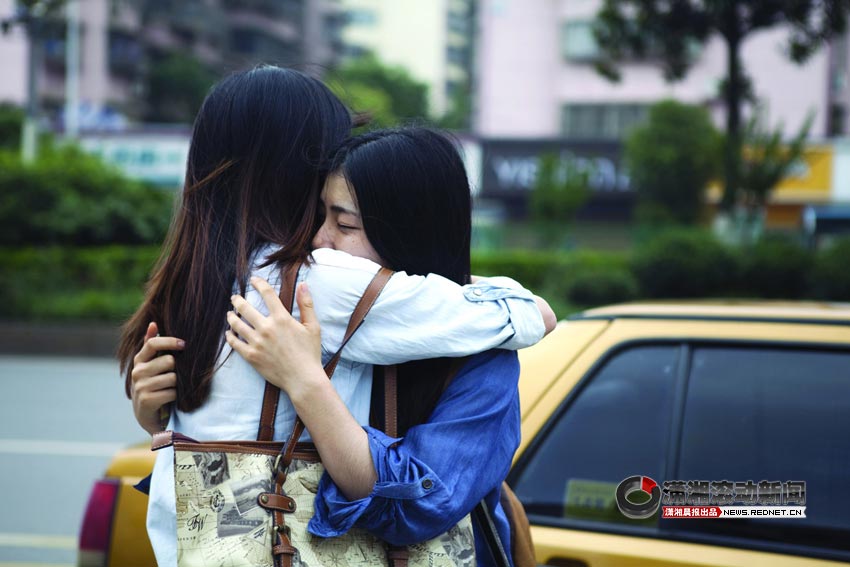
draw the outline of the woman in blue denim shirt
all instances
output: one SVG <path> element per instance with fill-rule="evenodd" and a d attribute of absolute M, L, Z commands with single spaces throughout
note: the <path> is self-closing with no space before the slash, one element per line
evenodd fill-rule
<path fill-rule="evenodd" d="M 515 351 L 490 351 L 471 357 L 447 387 L 434 377 L 448 374 L 451 359 L 412 362 L 399 367 L 399 438 L 392 438 L 376 428 L 358 426 L 327 381 L 320 359 L 320 332 L 308 290 L 300 285 L 297 295 L 302 324 L 293 317 L 277 317 L 276 338 L 265 338 L 253 329 L 271 321 L 237 299 L 236 305 L 241 317 L 229 316 L 228 344 L 247 359 L 259 373 L 288 394 L 321 454 L 326 470 L 316 497 L 316 512 L 308 528 L 315 536 L 334 537 L 354 527 L 364 528 L 394 545 L 405 545 L 433 538 L 452 527 L 484 497 L 494 513 L 497 528 L 510 557 L 510 530 L 499 500 L 499 489 L 521 438 L 517 383 L 519 368 Z M 314 246 L 343 249 L 371 259 L 387 267 L 415 274 L 438 273 L 461 284 L 470 280 L 470 192 L 462 161 L 451 143 L 440 134 L 421 128 L 371 132 L 350 140 L 336 153 L 322 196 L 326 217 L 314 241 Z M 274 313 L 285 313 L 273 289 L 260 280 L 252 282 Z M 476 553 L 479 565 L 495 564 L 476 523 Z"/>

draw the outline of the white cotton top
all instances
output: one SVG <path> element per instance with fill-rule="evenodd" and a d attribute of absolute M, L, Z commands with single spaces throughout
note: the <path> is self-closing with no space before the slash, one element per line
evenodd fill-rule
<path fill-rule="evenodd" d="M 372 364 L 388 365 L 425 358 L 466 356 L 493 348 L 520 349 L 538 342 L 544 335 L 544 323 L 531 293 L 509 277 L 484 278 L 475 284 L 461 286 L 439 275 L 417 276 L 399 272 L 393 275 L 356 333 L 346 346 L 332 379 L 332 385 L 360 425 L 368 425 L 371 396 Z M 213 376 L 209 398 L 194 412 L 172 411 L 168 428 L 200 441 L 223 440 L 256 440 L 266 380 L 225 343 L 219 362 L 223 362 Z M 329 249 L 317 249 L 312 254 L 314 262 L 299 269 L 298 281 L 308 283 L 322 331 L 323 364 L 327 362 L 339 347 L 355 305 L 380 267 L 370 260 Z M 159 567 L 176 567 L 176 519 L 173 470 L 173 449 L 167 448 L 158 451 L 151 481 L 147 521 L 148 533 Z M 282 392 L 275 423 L 275 440 L 285 440 L 291 433 L 295 417 L 294 408 L 286 395 Z M 276 248 L 268 246 L 257 251 L 252 274 L 265 279 L 279 291 L 281 273 L 273 266 L 258 268 Z M 244 297 L 262 313 L 269 314 L 259 294 L 250 284 Z M 297 303 L 292 314 L 298 318 Z"/>

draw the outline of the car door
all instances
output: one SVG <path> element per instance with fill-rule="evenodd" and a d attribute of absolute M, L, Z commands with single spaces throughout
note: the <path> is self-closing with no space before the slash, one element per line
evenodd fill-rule
<path fill-rule="evenodd" d="M 750 483 L 779 501 L 788 497 L 787 490 L 770 493 L 771 489 L 786 487 L 787 481 L 805 482 L 806 518 L 747 518 L 717 521 L 698 519 L 684 521 L 662 520 L 662 526 L 672 537 L 721 545 L 848 561 L 850 557 L 850 491 L 846 487 L 850 481 L 850 349 L 828 345 L 812 345 L 714 341 L 687 345 L 689 368 L 679 438 L 672 450 L 677 457 L 673 478 Z"/>
<path fill-rule="evenodd" d="M 725 405 L 697 403 L 708 398 L 700 390 L 718 373 L 719 363 L 706 367 L 706 360 L 733 362 L 740 372 L 771 359 L 791 369 L 785 358 L 777 354 L 802 346 L 814 356 L 796 364 L 789 380 L 796 384 L 805 379 L 821 352 L 838 353 L 828 367 L 839 370 L 850 339 L 850 330 L 824 326 L 775 323 L 659 321 L 616 321 L 576 358 L 523 420 L 523 443 L 509 482 L 525 505 L 532 524 L 538 559 L 552 566 L 667 565 L 826 565 L 820 558 L 844 559 L 843 551 L 812 539 L 834 528 L 833 537 L 847 536 L 837 512 L 809 530 L 808 549 L 778 545 L 787 526 L 774 525 L 774 542 L 760 542 L 758 534 L 710 533 L 699 529 L 699 522 L 723 522 L 738 530 L 740 520 L 697 520 L 689 527 L 680 520 L 658 520 L 658 516 L 638 521 L 625 518 L 616 507 L 613 496 L 619 482 L 632 475 L 644 475 L 661 482 L 686 473 L 714 481 L 705 474 L 716 474 L 718 481 L 745 470 L 731 467 L 727 474 L 721 474 L 725 462 L 736 457 L 722 444 L 729 431 L 714 437 L 717 444 L 707 458 L 716 468 L 706 469 L 692 456 L 702 451 L 707 416 L 726 421 L 733 430 L 737 422 Z M 745 452 L 758 425 L 752 419 L 737 424 L 741 441 L 736 452 Z M 738 415 L 750 415 L 761 408 L 757 394 L 739 402 Z M 812 411 L 810 402 L 787 415 L 797 424 Z M 831 397 L 849 399 L 846 380 L 829 391 Z M 792 401 L 810 390 L 800 385 L 784 389 Z M 825 480 L 809 475 L 819 490 L 836 482 L 834 475 Z M 840 451 L 828 461 L 840 471 L 843 463 Z M 735 345 L 741 352 L 734 358 L 719 346 Z M 768 371 L 759 386 L 748 386 L 750 392 L 762 392 Z M 779 474 L 783 469 L 769 466 L 764 474 Z M 750 471 L 759 481 L 759 461 Z M 785 468 L 788 474 L 811 470 Z M 815 433 L 826 433 L 822 423 Z M 841 414 L 842 405 L 829 418 Z M 727 383 L 735 373 L 726 372 Z"/>

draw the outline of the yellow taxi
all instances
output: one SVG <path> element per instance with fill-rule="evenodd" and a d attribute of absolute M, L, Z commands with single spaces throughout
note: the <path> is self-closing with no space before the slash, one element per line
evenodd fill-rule
<path fill-rule="evenodd" d="M 522 441 L 508 480 L 528 512 L 539 564 L 564 567 L 651 566 L 821 566 L 850 563 L 850 304 L 728 303 L 628 304 L 585 311 L 562 322 L 542 343 L 521 352 Z M 145 497 L 132 486 L 150 472 L 154 458 L 145 445 L 119 453 L 94 489 L 81 534 L 80 565 L 129 567 L 155 564 L 144 530 Z M 720 517 L 705 513 L 712 510 L 730 514 L 729 507 L 747 511 L 748 516 Z M 644 489 L 622 492 L 635 477 Z M 636 520 L 627 504 L 648 511 Z"/>

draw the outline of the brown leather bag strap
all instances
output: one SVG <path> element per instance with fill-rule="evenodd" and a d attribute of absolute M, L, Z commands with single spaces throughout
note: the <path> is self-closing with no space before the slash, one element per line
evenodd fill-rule
<path fill-rule="evenodd" d="M 341 351 L 362 323 L 377 298 L 394 272 L 382 267 L 372 280 L 361 298 L 356 305 L 339 349 L 324 368 L 329 379 L 335 370 L 341 355 Z M 283 510 L 274 509 L 273 516 L 276 543 L 273 549 L 275 567 L 291 567 L 296 550 L 293 546 L 285 522 Z M 277 458 L 274 482 L 275 494 L 282 494 L 287 470 L 292 458 L 296 444 L 304 429 L 304 423 L 296 416 L 293 432 Z M 406 562 L 399 566 L 406 567 Z"/>
<path fill-rule="evenodd" d="M 330 379 L 339 361 L 343 349 L 363 322 L 366 316 L 371 309 L 380 294 L 394 273 L 394 271 L 381 267 L 369 284 L 355 307 L 347 327 L 344 337 L 338 350 L 325 367 L 326 373 Z"/>
<path fill-rule="evenodd" d="M 391 437 L 396 438 L 398 435 L 398 414 L 397 401 L 398 397 L 397 386 L 397 365 L 383 366 L 384 382 L 384 432 Z M 407 547 L 403 546 L 396 546 L 386 543 L 386 549 L 387 553 L 388 567 L 408 567 L 409 551 Z"/>
<path fill-rule="evenodd" d="M 280 388 L 266 381 L 264 394 L 259 428 L 257 436 L 257 441 L 272 441 L 274 434 L 274 426 L 280 394 Z M 294 305 L 295 286 L 301 263 L 287 265 L 281 272 L 281 285 L 279 297 L 286 310 L 291 313 Z"/>
<path fill-rule="evenodd" d="M 384 432 L 391 437 L 398 437 L 397 378 L 397 365 L 383 367 L 384 379 Z M 408 567 L 409 549 L 403 546 L 397 546 L 386 544 L 388 563 L 388 567 Z M 444 381 L 443 388 L 443 393 L 461 368 L 467 362 L 470 357 L 464 357 L 453 360 L 449 367 L 448 373 Z"/>
<path fill-rule="evenodd" d="M 342 350 L 364 321 L 366 316 L 390 279 L 394 272 L 386 268 L 380 268 L 368 286 L 355 307 L 351 317 L 342 342 L 338 350 L 324 368 L 328 378 L 331 378 L 341 356 Z M 300 418 L 296 416 L 295 422 L 292 433 L 284 447 L 278 461 L 278 474 L 284 474 L 290 463 L 294 449 L 303 432 L 305 427 Z"/>
<path fill-rule="evenodd" d="M 395 438 L 398 436 L 397 380 L 397 365 L 383 366 L 384 380 L 384 432 L 389 436 Z"/>
<path fill-rule="evenodd" d="M 383 371 L 384 423 L 383 431 L 388 435 L 392 437 L 398 437 L 398 406 L 397 365 L 380 367 Z M 443 382 L 441 394 L 447 389 L 449 385 L 462 367 L 466 364 L 471 357 L 467 356 L 453 359 L 449 366 L 446 377 Z"/>

